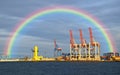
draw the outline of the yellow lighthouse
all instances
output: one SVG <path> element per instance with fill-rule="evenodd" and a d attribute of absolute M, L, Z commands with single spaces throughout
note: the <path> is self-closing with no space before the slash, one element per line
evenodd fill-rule
<path fill-rule="evenodd" d="M 33 61 L 39 61 L 43 59 L 43 56 L 38 56 L 38 51 L 39 53 L 38 49 L 39 51 L 38 46 L 35 45 L 33 49 Z"/>

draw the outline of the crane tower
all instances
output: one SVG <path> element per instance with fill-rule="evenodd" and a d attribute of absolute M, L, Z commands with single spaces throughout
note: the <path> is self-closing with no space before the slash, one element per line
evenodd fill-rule
<path fill-rule="evenodd" d="M 60 48 L 57 44 L 55 39 L 54 42 L 54 57 L 56 57 L 61 56 L 62 52 L 62 48 Z"/>

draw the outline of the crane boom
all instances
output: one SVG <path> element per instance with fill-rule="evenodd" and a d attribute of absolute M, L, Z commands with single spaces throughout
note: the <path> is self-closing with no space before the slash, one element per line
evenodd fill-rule
<path fill-rule="evenodd" d="M 93 40 L 92 29 L 93 28 L 89 27 L 90 38 L 90 42 L 93 46 Z"/>
<path fill-rule="evenodd" d="M 70 42 L 72 49 L 74 46 L 73 47 L 74 44 L 74 40 L 72 30 L 68 31 L 70 32 Z"/>
<path fill-rule="evenodd" d="M 57 45 L 56 40 L 54 40 L 54 44 L 55 50 L 62 50 L 62 48 L 61 48 Z"/>
<path fill-rule="evenodd" d="M 82 46 L 84 42 L 83 41 L 83 36 L 82 31 L 83 30 L 79 29 L 80 33 L 80 38 L 81 44 Z"/>
<path fill-rule="evenodd" d="M 54 38 L 54 46 L 56 49 L 56 40 Z"/>

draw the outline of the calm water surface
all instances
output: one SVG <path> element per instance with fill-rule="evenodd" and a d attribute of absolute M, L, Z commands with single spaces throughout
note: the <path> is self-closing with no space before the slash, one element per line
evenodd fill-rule
<path fill-rule="evenodd" d="M 0 63 L 0 75 L 120 75 L 120 62 L 8 62 L 10 63 L 6 62 L 4 63 Z"/>

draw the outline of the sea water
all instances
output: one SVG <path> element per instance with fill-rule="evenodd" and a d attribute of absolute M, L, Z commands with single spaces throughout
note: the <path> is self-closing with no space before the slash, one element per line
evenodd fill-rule
<path fill-rule="evenodd" d="M 120 62 L 0 62 L 0 75 L 120 75 Z"/>

